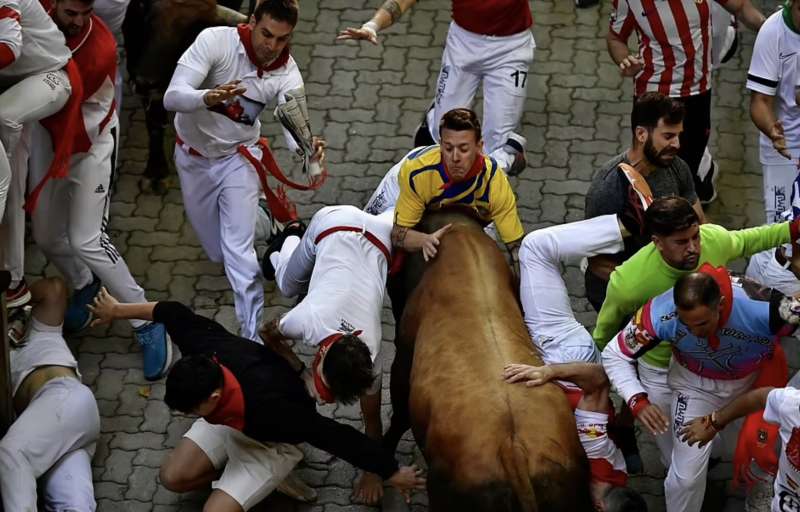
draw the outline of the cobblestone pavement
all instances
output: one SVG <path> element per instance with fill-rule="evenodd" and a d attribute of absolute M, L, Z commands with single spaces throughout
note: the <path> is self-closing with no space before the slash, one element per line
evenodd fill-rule
<path fill-rule="evenodd" d="M 430 102 L 450 14 L 447 0 L 422 1 L 382 38 L 382 45 L 333 43 L 337 30 L 368 20 L 378 0 L 305 0 L 292 46 L 305 78 L 313 126 L 327 138 L 331 178 L 320 192 L 295 194 L 303 218 L 325 205 L 344 203 L 362 205 L 388 168 L 409 149 L 417 123 Z M 537 49 L 530 76 L 523 132 L 528 139 L 529 170 L 511 181 L 518 192 L 520 210 L 526 229 L 582 219 L 585 193 L 593 170 L 624 148 L 629 140 L 630 82 L 621 78 L 607 55 L 604 40 L 610 5 L 577 11 L 569 0 L 533 1 Z M 70 342 L 78 354 L 84 381 L 94 389 L 102 417 L 102 434 L 94 460 L 95 489 L 100 511 L 200 511 L 207 492 L 180 496 L 166 490 L 157 482 L 160 462 L 190 425 L 192 418 L 170 414 L 163 402 L 164 382 L 148 383 L 142 377 L 140 352 L 126 323 L 121 322 L 109 328 L 95 328 Z M 146 156 L 146 135 L 143 114 L 135 99 L 128 97 L 124 105 L 121 173 L 112 205 L 113 239 L 151 300 L 174 298 L 235 329 L 232 294 L 221 266 L 207 261 L 184 214 L 176 177 L 163 197 L 140 192 L 138 184 Z M 755 130 L 749 119 L 744 79 L 754 35 L 744 32 L 742 51 L 715 76 L 712 149 L 722 169 L 720 198 L 708 211 L 711 220 L 730 227 L 753 225 L 763 220 Z M 369 510 L 350 504 L 351 487 L 358 473 L 349 465 L 315 449 L 304 447 L 306 456 L 299 473 L 320 492 L 316 504 L 300 506 L 282 497 L 271 497 L 258 509 L 326 512 Z M 633 485 L 645 494 L 653 510 L 663 510 L 663 469 L 657 461 L 653 442 L 644 442 L 645 475 L 633 478 Z M 583 280 L 577 268 L 568 267 L 565 274 L 574 293 L 573 306 L 581 320 L 592 325 L 595 317 L 584 297 Z M 355 407 L 327 406 L 324 412 L 360 428 L 360 414 Z M 32 246 L 27 268 L 31 277 L 55 271 Z M 269 284 L 267 318 L 286 310 L 290 303 L 277 297 Z M 393 324 L 388 310 L 384 317 L 386 361 L 393 357 Z M 403 462 L 420 459 L 409 436 L 400 446 Z M 392 511 L 408 510 L 396 494 L 389 490 L 383 508 Z M 410 510 L 427 510 L 424 492 L 414 498 Z M 280 148 L 276 152 L 285 168 L 297 167 Z M 724 479 L 731 466 L 723 463 L 715 478 Z M 269 136 L 279 134 L 273 121 L 264 129 Z M 733 499 L 727 510 L 741 509 L 741 499 Z M 283 139 L 274 136 L 272 145 L 283 148 Z M 388 396 L 384 397 L 384 417 L 388 418 Z"/>

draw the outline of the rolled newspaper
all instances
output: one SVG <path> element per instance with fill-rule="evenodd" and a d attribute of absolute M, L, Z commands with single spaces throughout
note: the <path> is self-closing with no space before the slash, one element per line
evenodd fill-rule
<path fill-rule="evenodd" d="M 303 172 L 309 175 L 309 180 L 313 181 L 323 174 L 323 169 L 318 161 L 310 161 L 314 154 L 313 141 L 313 136 L 311 132 L 304 88 L 300 87 L 284 94 L 285 102 L 277 105 L 274 114 L 281 124 L 290 134 L 298 146 L 299 152 L 303 158 Z"/>

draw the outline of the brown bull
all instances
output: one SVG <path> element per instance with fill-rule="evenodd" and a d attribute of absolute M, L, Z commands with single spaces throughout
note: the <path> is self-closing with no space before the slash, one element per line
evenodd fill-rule
<path fill-rule="evenodd" d="M 510 269 L 495 243 L 483 233 L 480 224 L 459 212 L 427 213 L 420 227 L 429 233 L 451 222 L 454 227 L 443 237 L 437 257 L 423 270 L 420 258 L 410 258 L 401 277 L 409 289 L 417 286 L 409 295 L 398 330 L 396 358 L 392 368 L 392 424 L 385 438 L 386 447 L 392 452 L 409 423 L 429 465 L 428 494 L 431 511 L 591 511 L 588 463 L 578 439 L 573 413 L 562 391 L 554 384 L 533 388 L 505 384 L 501 377 L 503 365 L 514 360 L 541 366 L 523 321 Z"/>

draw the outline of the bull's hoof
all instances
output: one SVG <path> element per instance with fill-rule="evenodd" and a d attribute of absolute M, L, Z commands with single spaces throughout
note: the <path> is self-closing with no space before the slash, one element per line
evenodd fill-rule
<path fill-rule="evenodd" d="M 139 182 L 140 191 L 148 194 L 159 195 L 165 195 L 169 188 L 168 179 L 151 179 L 144 177 Z"/>

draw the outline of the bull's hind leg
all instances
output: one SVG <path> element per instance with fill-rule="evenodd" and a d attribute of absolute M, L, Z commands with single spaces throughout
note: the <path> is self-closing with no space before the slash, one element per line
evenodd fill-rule
<path fill-rule="evenodd" d="M 167 121 L 167 113 L 161 100 L 150 99 L 145 111 L 146 125 L 148 131 L 149 147 L 148 158 L 144 174 L 146 182 L 142 184 L 143 189 L 152 191 L 159 194 L 164 194 L 166 190 L 165 180 L 169 173 L 169 168 L 166 157 L 164 145 L 165 135 L 165 128 Z"/>
<path fill-rule="evenodd" d="M 413 359 L 413 344 L 400 342 L 399 338 L 395 340 L 396 354 L 391 368 L 390 391 L 392 407 L 392 414 L 389 428 L 383 437 L 383 445 L 386 452 L 394 454 L 401 438 L 411 427 L 409 403 L 410 391 L 410 377 Z"/>

